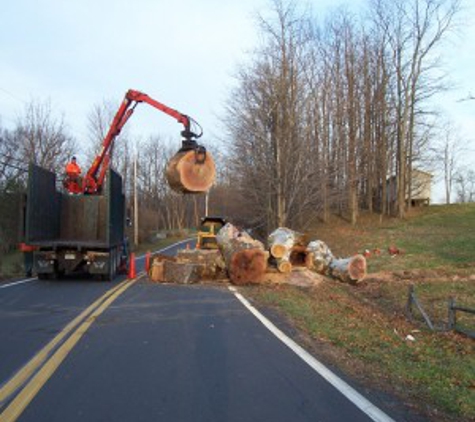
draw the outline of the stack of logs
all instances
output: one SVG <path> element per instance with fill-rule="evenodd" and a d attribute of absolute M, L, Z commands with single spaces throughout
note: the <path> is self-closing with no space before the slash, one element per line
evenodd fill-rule
<path fill-rule="evenodd" d="M 294 266 L 304 266 L 320 274 L 329 276 L 351 284 L 356 284 L 362 280 L 366 275 L 366 261 L 365 257 L 359 254 L 345 259 L 336 258 L 328 247 L 324 242 L 319 240 L 308 242 L 306 236 L 287 228 L 279 228 L 270 234 L 268 240 L 270 253 L 274 260 L 277 268 L 280 272 L 287 273 L 291 271 Z"/>
<path fill-rule="evenodd" d="M 269 265 L 275 266 L 280 273 L 290 273 L 294 267 L 301 267 L 310 269 L 318 273 L 335 278 L 348 283 L 355 284 L 362 280 L 366 275 L 366 259 L 361 255 L 357 255 L 344 259 L 336 258 L 325 243 L 320 240 L 309 242 L 306 236 L 287 228 L 279 228 L 268 236 L 269 252 L 265 248 L 263 243 L 253 238 L 245 231 L 241 231 L 228 222 L 217 234 L 217 243 L 220 250 L 180 250 L 177 257 L 155 256 L 152 261 L 150 276 L 153 281 L 183 283 L 188 284 L 203 281 L 222 280 L 227 274 L 232 284 L 241 285 L 261 282 L 265 277 Z"/>

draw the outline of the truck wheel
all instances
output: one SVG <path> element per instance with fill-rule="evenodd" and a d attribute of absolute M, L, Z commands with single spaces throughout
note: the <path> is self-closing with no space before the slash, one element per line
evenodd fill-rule
<path fill-rule="evenodd" d="M 49 278 L 49 274 L 47 273 L 38 273 L 37 275 L 38 279 L 43 280 L 47 280 Z"/>

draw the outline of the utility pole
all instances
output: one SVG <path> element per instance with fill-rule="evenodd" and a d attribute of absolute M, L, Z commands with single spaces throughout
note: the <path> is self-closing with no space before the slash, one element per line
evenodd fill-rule
<path fill-rule="evenodd" d="M 209 215 L 209 196 L 210 190 L 208 190 L 205 195 L 205 217 Z"/>
<path fill-rule="evenodd" d="M 138 206 L 137 183 L 137 161 L 138 153 L 136 152 L 134 160 L 134 174 L 133 179 L 134 179 L 133 183 L 134 189 L 133 187 L 134 195 L 134 245 L 138 247 L 139 241 L 139 227 Z"/>

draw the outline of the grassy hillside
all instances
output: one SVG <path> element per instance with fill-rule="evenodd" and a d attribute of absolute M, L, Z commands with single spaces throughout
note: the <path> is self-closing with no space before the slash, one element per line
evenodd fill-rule
<path fill-rule="evenodd" d="M 334 219 L 330 224 L 316 227 L 310 231 L 311 238 L 324 240 L 330 247 L 335 255 L 348 256 L 366 249 L 372 251 L 376 249 L 381 249 L 381 257 L 372 255 L 369 261 L 371 271 L 409 269 L 461 269 L 475 266 L 475 204 L 462 204 L 464 205 L 432 206 L 413 210 L 406 220 L 384 219 L 381 223 L 378 216 L 370 215 L 362 215 L 358 224 L 353 227 L 343 220 Z M 387 254 L 388 246 L 394 246 L 402 250 L 404 256 L 394 259 Z"/>
<path fill-rule="evenodd" d="M 475 205 L 434 206 L 414 211 L 405 221 L 386 220 L 381 223 L 376 216 L 362 216 L 359 225 L 352 227 L 346 222 L 337 220 L 315 228 L 310 238 L 325 240 L 335 255 L 348 256 L 367 249 L 373 253 L 368 257 L 369 275 L 364 282 L 355 287 L 329 280 L 312 289 L 288 287 L 250 287 L 246 293 L 262 306 L 273 308 L 289 321 L 300 334 L 299 340 L 326 362 L 337 365 L 356 379 L 377 389 L 394 393 L 411 407 L 435 420 L 475 420 L 475 340 L 453 332 L 432 332 L 425 326 L 417 313 L 413 322 L 407 319 L 405 312 L 409 285 L 413 284 L 419 299 L 435 324 L 442 327 L 447 323 L 447 305 L 449 297 L 454 297 L 459 304 L 475 308 Z M 458 325 L 475 331 L 475 316 L 459 314 Z M 402 252 L 394 256 L 388 253 L 389 245 L 397 248 Z"/>

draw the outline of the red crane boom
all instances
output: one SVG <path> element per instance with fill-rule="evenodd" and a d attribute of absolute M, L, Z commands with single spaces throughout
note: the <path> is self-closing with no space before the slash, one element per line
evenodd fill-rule
<path fill-rule="evenodd" d="M 122 103 L 118 110 L 106 135 L 103 141 L 101 150 L 94 160 L 83 179 L 81 183 L 67 180 L 65 184 L 67 190 L 72 193 L 78 193 L 97 194 L 101 191 L 107 171 L 110 165 L 115 140 L 130 117 L 138 104 L 144 102 L 176 119 L 179 123 L 183 124 L 184 129 L 181 133 L 183 140 L 182 151 L 194 149 L 200 153 L 205 153 L 205 149 L 197 144 L 196 139 L 202 136 L 202 130 L 198 123 L 188 116 L 177 111 L 141 92 L 134 90 L 128 90 Z M 191 131 L 191 125 L 192 121 L 200 130 L 198 134 Z"/>

